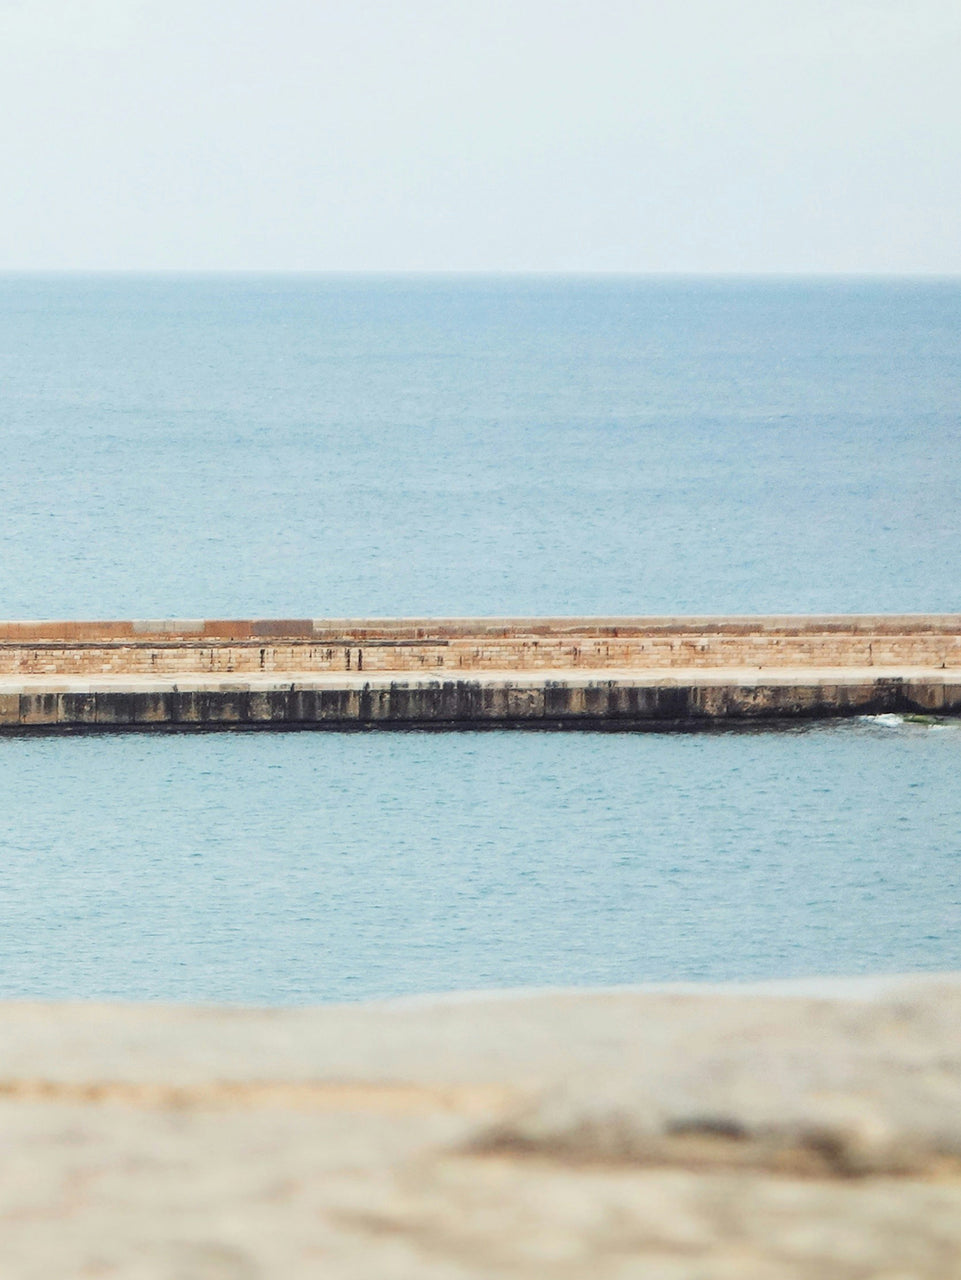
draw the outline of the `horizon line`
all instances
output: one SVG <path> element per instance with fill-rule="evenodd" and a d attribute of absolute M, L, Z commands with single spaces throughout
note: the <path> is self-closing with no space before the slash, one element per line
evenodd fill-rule
<path fill-rule="evenodd" d="M 23 277 L 186 277 L 209 278 L 239 277 L 258 278 L 271 277 L 377 279 L 623 279 L 644 280 L 870 281 L 926 281 L 961 282 L 961 271 L 842 271 L 820 270 L 805 271 L 783 270 L 612 270 L 567 269 L 383 268 L 205 267 L 0 267 L 0 278 Z"/>

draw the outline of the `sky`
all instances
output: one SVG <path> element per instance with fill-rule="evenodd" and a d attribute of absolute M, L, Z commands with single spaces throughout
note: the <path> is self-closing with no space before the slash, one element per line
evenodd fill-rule
<path fill-rule="evenodd" d="M 0 270 L 401 271 L 954 274 L 961 272 L 961 0 L 329 0 L 0 0 Z"/>

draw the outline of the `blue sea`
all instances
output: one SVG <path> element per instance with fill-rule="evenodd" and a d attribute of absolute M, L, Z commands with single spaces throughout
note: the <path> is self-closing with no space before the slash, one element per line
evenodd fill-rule
<path fill-rule="evenodd" d="M 961 281 L 464 278 L 9 276 L 0 278 L 0 615 L 10 618 L 961 611 Z M 478 987 L 624 983 L 961 968 L 961 730 L 880 719 L 775 731 L 698 734 L 230 734 L 0 739 L 0 997 L 87 997 L 304 1003 Z"/>

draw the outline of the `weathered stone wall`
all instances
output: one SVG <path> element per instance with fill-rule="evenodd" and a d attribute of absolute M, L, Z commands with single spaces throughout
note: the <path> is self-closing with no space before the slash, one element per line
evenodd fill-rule
<path fill-rule="evenodd" d="M 101 688 L 59 689 L 43 683 L 0 695 L 0 732 L 49 727 L 190 727 L 245 725 L 253 727 L 474 727 L 513 725 L 540 728 L 652 728 L 783 717 L 817 717 L 880 712 L 961 713 L 961 673 L 953 680 L 938 678 L 897 679 L 884 676 L 873 678 L 661 683 L 629 680 L 366 680 L 357 677 L 324 686 L 303 682 L 259 687 L 239 680 L 186 686 L 123 683 Z"/>
<path fill-rule="evenodd" d="M 155 675 L 340 672 L 480 672 L 623 669 L 820 667 L 961 668 L 961 615 L 918 615 L 865 617 L 649 619 L 390 620 L 345 621 L 277 620 L 180 622 L 0 623 L 0 675 L 49 675 L 72 674 Z"/>

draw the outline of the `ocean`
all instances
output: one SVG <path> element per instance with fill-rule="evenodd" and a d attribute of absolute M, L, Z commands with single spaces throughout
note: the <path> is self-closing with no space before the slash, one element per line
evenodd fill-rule
<path fill-rule="evenodd" d="M 467 278 L 0 276 L 0 613 L 9 618 L 961 611 L 961 281 Z M 961 967 L 961 730 L 880 719 L 774 731 L 697 734 L 224 734 L 0 739 L 0 996 L 308 1003 L 482 987 L 729 979 Z"/>

